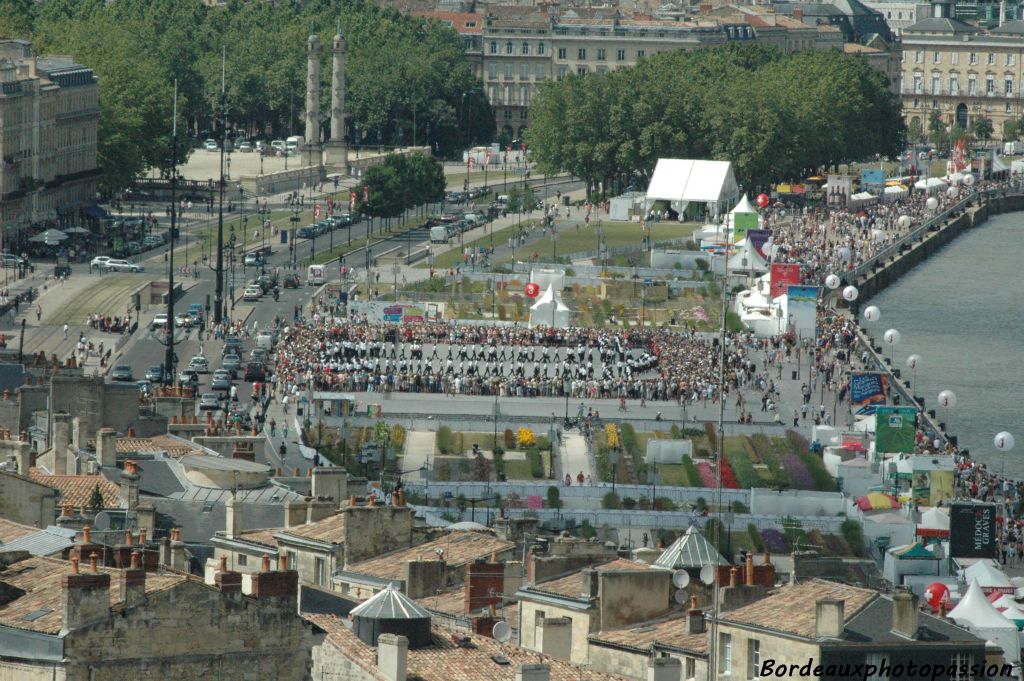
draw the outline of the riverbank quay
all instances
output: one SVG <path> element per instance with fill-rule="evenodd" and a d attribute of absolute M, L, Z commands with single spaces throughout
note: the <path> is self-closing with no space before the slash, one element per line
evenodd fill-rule
<path fill-rule="evenodd" d="M 856 353 L 865 357 L 865 364 L 887 374 L 891 391 L 897 403 L 918 408 L 922 429 L 929 440 L 940 439 L 943 447 L 950 446 L 959 452 L 958 440 L 937 417 L 935 409 L 927 409 L 927 400 L 912 393 L 911 384 L 883 353 L 880 341 L 860 324 L 859 311 L 873 298 L 966 231 L 983 226 L 989 217 L 1012 212 L 1024 211 L 1024 191 L 1015 181 L 1014 186 L 985 188 L 967 197 L 910 232 L 906 236 L 844 275 L 844 285 L 851 284 L 857 288 L 859 294 L 855 303 L 842 300 L 841 288 L 829 293 L 825 303 L 837 313 L 846 315 L 856 323 Z"/>

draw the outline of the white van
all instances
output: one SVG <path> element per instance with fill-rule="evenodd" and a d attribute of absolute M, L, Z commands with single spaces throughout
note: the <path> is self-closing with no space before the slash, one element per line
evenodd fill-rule
<path fill-rule="evenodd" d="M 297 152 L 304 142 L 304 137 L 300 136 L 289 136 L 286 140 L 286 149 L 289 154 Z"/>
<path fill-rule="evenodd" d="M 1014 141 L 1009 142 L 1004 142 L 1003 155 L 1010 156 L 1021 154 L 1024 150 L 1024 143 Z"/>
<path fill-rule="evenodd" d="M 318 286 L 326 283 L 326 269 L 324 265 L 309 265 L 307 272 L 307 285 L 312 286 Z"/>
<path fill-rule="evenodd" d="M 266 350 L 268 353 L 273 351 L 273 336 L 270 332 L 262 331 L 257 334 L 255 340 L 255 347 Z"/>

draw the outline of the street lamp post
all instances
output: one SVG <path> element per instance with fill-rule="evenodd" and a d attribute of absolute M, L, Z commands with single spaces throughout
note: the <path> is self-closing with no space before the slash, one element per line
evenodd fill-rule
<path fill-rule="evenodd" d="M 225 151 L 227 135 L 226 110 L 226 91 L 225 74 L 226 50 L 222 55 L 222 86 L 220 94 L 220 123 L 221 129 L 219 195 L 217 237 L 215 299 L 214 322 L 219 325 L 223 322 L 224 310 L 223 294 L 224 282 L 223 252 L 224 248 L 223 227 L 223 211 L 225 180 Z"/>

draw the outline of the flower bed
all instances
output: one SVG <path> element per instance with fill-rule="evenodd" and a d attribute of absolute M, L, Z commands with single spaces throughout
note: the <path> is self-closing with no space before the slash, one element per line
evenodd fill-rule
<path fill-rule="evenodd" d="M 724 458 L 721 463 L 721 470 L 723 486 L 728 489 L 740 489 L 741 486 L 728 460 Z"/>
<path fill-rule="evenodd" d="M 716 478 L 711 468 L 710 464 L 706 461 L 701 461 L 697 463 L 697 469 L 699 473 L 702 486 L 705 487 L 713 488 L 717 487 L 717 483 Z"/>
<path fill-rule="evenodd" d="M 765 549 L 773 553 L 783 553 L 789 551 L 789 546 L 782 532 L 773 528 L 761 530 L 761 535 L 765 545 Z"/>

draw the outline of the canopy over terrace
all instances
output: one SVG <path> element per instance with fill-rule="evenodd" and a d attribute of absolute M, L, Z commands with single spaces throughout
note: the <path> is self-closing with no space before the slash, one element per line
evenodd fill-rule
<path fill-rule="evenodd" d="M 646 204 L 647 210 L 659 202 L 666 202 L 674 210 L 682 214 L 690 203 L 703 204 L 715 219 L 724 214 L 738 201 L 740 194 L 731 163 L 726 161 L 683 159 L 659 159 L 647 191 Z"/>

